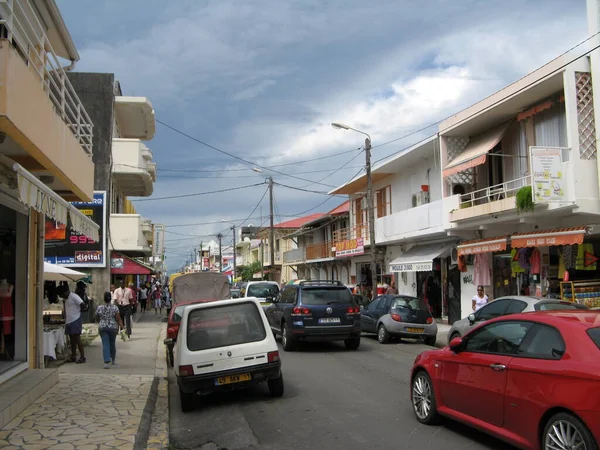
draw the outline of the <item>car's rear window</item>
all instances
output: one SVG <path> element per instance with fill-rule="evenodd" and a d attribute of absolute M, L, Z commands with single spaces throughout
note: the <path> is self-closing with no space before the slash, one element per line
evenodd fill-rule
<path fill-rule="evenodd" d="M 257 298 L 275 297 L 279 292 L 279 287 L 275 284 L 271 284 L 266 283 L 262 284 L 253 284 L 248 287 L 246 294 L 247 297 L 259 297 Z"/>
<path fill-rule="evenodd" d="M 187 326 L 187 346 L 190 351 L 195 351 L 260 341 L 266 339 L 266 332 L 259 311 L 254 303 L 248 302 L 213 307 L 196 309 L 189 313 Z"/>
<path fill-rule="evenodd" d="M 332 288 L 304 288 L 302 292 L 302 304 L 309 305 L 344 304 L 355 304 L 352 295 L 348 289 L 344 287 L 336 287 Z"/>
<path fill-rule="evenodd" d="M 564 310 L 587 309 L 585 306 L 577 303 L 563 302 L 544 302 L 540 303 L 534 304 L 534 308 L 539 311 L 545 311 Z"/>
<path fill-rule="evenodd" d="M 427 310 L 425 303 L 420 299 L 415 297 L 403 296 L 397 296 L 393 298 L 391 305 L 392 309 L 402 309 L 423 310 Z"/>
<path fill-rule="evenodd" d="M 587 330 L 587 332 L 590 337 L 595 344 L 600 350 L 600 327 L 596 327 L 598 328 L 592 328 Z"/>

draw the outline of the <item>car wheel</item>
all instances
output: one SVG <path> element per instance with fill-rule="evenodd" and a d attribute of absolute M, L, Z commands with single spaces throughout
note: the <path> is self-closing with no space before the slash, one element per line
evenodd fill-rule
<path fill-rule="evenodd" d="M 267 382 L 269 390 L 270 396 L 273 397 L 280 397 L 283 395 L 284 391 L 284 383 L 282 373 L 280 373 L 279 377 L 274 379 L 269 379 Z"/>
<path fill-rule="evenodd" d="M 591 433 L 582 421 L 572 414 L 562 412 L 554 415 L 550 418 L 546 424 L 542 438 L 542 450 L 565 450 L 569 449 L 598 450 L 598 447 Z"/>
<path fill-rule="evenodd" d="M 180 389 L 179 389 L 181 408 L 183 413 L 192 411 L 194 408 L 194 404 L 195 394 L 191 394 L 185 393 Z"/>
<path fill-rule="evenodd" d="M 425 337 L 424 340 L 425 345 L 431 346 L 435 346 L 436 340 L 436 336 L 427 336 L 429 337 Z"/>
<path fill-rule="evenodd" d="M 346 348 L 350 350 L 355 350 L 359 348 L 360 344 L 360 336 L 356 337 L 350 338 L 344 341 Z"/>
<path fill-rule="evenodd" d="M 282 326 L 282 335 L 281 340 L 284 351 L 292 351 L 296 348 L 296 344 L 293 339 L 290 338 L 290 333 L 288 329 L 287 324 L 284 322 Z"/>
<path fill-rule="evenodd" d="M 172 348 L 168 348 L 167 346 L 166 352 L 166 356 L 167 362 L 169 367 L 174 367 L 174 353 Z"/>
<path fill-rule="evenodd" d="M 387 330 L 383 324 L 381 324 L 378 329 L 378 339 L 379 343 L 384 344 L 388 343 L 390 338 L 390 335 Z"/>
<path fill-rule="evenodd" d="M 439 419 L 432 382 L 430 377 L 425 371 L 421 370 L 415 376 L 412 381 L 411 390 L 411 400 L 413 407 L 413 411 L 418 421 L 428 425 L 436 423 Z"/>

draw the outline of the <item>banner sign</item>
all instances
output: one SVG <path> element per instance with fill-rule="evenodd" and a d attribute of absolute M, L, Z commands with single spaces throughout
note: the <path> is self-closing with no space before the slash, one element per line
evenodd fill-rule
<path fill-rule="evenodd" d="M 390 265 L 390 272 L 410 272 L 429 271 L 433 271 L 433 261 L 429 261 L 428 262 L 402 263 Z"/>
<path fill-rule="evenodd" d="M 162 257 L 164 250 L 164 233 L 165 227 L 161 224 L 154 224 L 153 235 L 154 233 L 153 252 L 153 257 Z"/>
<path fill-rule="evenodd" d="M 71 218 L 69 214 L 68 224 L 63 224 L 46 217 L 45 228 L 45 261 L 54 264 L 73 267 L 106 267 L 107 262 L 106 253 L 106 191 L 95 191 L 93 200 L 89 202 L 76 202 L 70 203 L 81 213 L 99 225 L 99 240 L 95 241 L 76 231 L 71 226 Z"/>
<path fill-rule="evenodd" d="M 561 202 L 566 201 L 565 182 L 562 155 L 563 150 L 568 150 L 568 149 L 556 147 L 530 147 L 531 157 L 532 189 L 533 201 L 539 203 Z"/>
<path fill-rule="evenodd" d="M 490 253 L 502 251 L 506 250 L 507 246 L 507 238 L 502 239 L 485 241 L 481 242 L 462 245 L 457 246 L 458 254 L 459 256 L 468 255 L 473 255 L 485 253 Z"/>
<path fill-rule="evenodd" d="M 351 256 L 360 255 L 364 254 L 364 242 L 363 238 L 354 239 L 337 242 L 335 244 L 335 256 L 338 257 Z"/>

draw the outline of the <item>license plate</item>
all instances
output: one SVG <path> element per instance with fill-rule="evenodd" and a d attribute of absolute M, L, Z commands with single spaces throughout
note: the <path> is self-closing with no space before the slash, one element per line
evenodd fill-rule
<path fill-rule="evenodd" d="M 319 319 L 319 323 L 340 323 L 340 318 L 338 317 L 330 317 L 328 318 L 321 318 Z"/>
<path fill-rule="evenodd" d="M 218 385 L 223 385 L 242 382 L 251 380 L 251 375 L 248 373 L 244 374 L 243 374 L 221 377 L 220 377 L 215 380 L 215 384 Z"/>
<path fill-rule="evenodd" d="M 406 328 L 406 331 L 416 333 L 422 333 L 424 332 L 424 328 L 417 328 L 410 327 Z"/>

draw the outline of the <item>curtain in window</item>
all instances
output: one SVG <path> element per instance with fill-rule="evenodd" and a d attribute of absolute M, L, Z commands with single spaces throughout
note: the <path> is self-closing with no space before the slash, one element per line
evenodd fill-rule
<path fill-rule="evenodd" d="M 566 118 L 565 111 L 563 103 L 556 103 L 553 107 L 534 116 L 535 134 L 535 146 L 567 147 Z"/>

